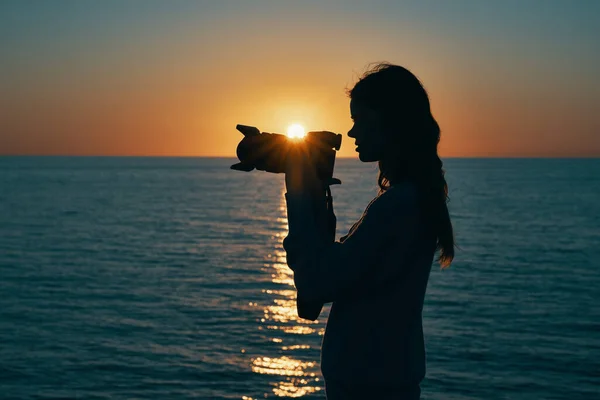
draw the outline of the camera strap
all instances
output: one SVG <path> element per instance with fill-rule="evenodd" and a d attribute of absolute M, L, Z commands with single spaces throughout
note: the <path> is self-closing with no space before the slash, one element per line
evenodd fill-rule
<path fill-rule="evenodd" d="M 328 184 L 326 187 L 326 198 L 327 220 L 327 224 L 328 238 L 331 242 L 335 241 L 336 228 L 337 224 L 337 219 L 334 212 L 333 205 L 333 199 L 330 187 Z"/>

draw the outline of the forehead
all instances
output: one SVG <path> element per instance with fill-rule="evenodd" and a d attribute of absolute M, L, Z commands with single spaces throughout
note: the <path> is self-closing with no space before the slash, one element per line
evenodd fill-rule
<path fill-rule="evenodd" d="M 351 99 L 350 104 L 350 111 L 353 116 L 361 114 L 365 112 L 365 107 L 359 102 L 353 99 Z"/>
<path fill-rule="evenodd" d="M 350 108 L 351 116 L 363 115 L 364 116 L 370 116 L 373 114 L 373 110 L 368 107 L 363 103 L 354 99 L 351 99 L 350 104 Z"/>

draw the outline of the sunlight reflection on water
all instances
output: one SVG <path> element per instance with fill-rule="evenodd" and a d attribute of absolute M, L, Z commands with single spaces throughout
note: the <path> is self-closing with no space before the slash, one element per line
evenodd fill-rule
<path fill-rule="evenodd" d="M 263 315 L 259 322 L 257 329 L 265 331 L 267 336 L 273 335 L 270 340 L 280 346 L 275 354 L 266 354 L 262 356 L 251 358 L 251 368 L 254 373 L 273 376 L 275 379 L 271 382 L 273 394 L 280 397 L 302 397 L 322 390 L 318 365 L 319 360 L 310 358 L 306 353 L 312 347 L 302 338 L 316 332 L 322 336 L 322 330 L 312 327 L 320 322 L 299 319 L 296 308 L 296 294 L 293 278 L 293 273 L 287 266 L 285 251 L 281 247 L 281 238 L 287 236 L 288 231 L 284 193 L 281 193 L 281 217 L 276 218 L 279 232 L 275 233 L 274 253 L 268 255 L 263 269 L 271 275 L 271 281 L 279 286 L 279 289 L 263 289 L 262 293 L 266 296 L 266 305 L 263 310 Z M 283 337 L 274 337 L 282 333 Z M 243 399 L 251 400 L 250 396 Z"/>

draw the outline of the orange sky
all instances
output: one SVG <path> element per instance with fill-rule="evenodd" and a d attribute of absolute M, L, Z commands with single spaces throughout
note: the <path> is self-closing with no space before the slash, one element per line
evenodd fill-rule
<path fill-rule="evenodd" d="M 43 2 L 26 8 L 10 1 L 0 6 L 0 45 L 6 49 L 0 69 L 0 154 L 233 156 L 241 135 L 234 128 L 238 123 L 256 126 L 263 131 L 284 133 L 288 125 L 295 122 L 310 130 L 328 130 L 344 134 L 340 156 L 356 156 L 345 135 L 350 127 L 349 101 L 344 92 L 371 61 L 388 61 L 406 66 L 419 76 L 430 94 L 434 114 L 442 128 L 441 156 L 600 156 L 600 83 L 596 72 L 600 70 L 597 19 L 598 9 L 568 8 L 567 3 L 547 2 L 545 12 L 512 4 L 472 8 L 473 3 L 457 1 L 452 8 L 405 5 L 382 1 L 371 9 L 345 6 L 343 2 L 330 6 L 310 2 L 304 7 L 257 1 L 252 7 L 238 2 L 235 7 L 209 6 L 207 2 L 174 3 L 174 10 L 153 2 L 141 10 L 125 5 L 75 6 L 57 11 Z"/>

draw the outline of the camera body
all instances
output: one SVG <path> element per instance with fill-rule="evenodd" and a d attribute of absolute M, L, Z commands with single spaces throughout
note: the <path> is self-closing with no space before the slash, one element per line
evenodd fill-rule
<path fill-rule="evenodd" d="M 240 162 L 231 166 L 231 169 L 249 172 L 255 169 L 275 173 L 284 173 L 288 156 L 293 148 L 303 147 L 315 164 L 318 177 L 325 182 L 330 182 L 333 178 L 336 150 L 340 150 L 342 135 L 326 131 L 314 132 L 309 132 L 304 139 L 292 139 L 283 134 L 260 132 L 256 127 L 237 124 L 236 129 L 245 135 L 238 145 L 236 151 L 237 156 Z"/>

